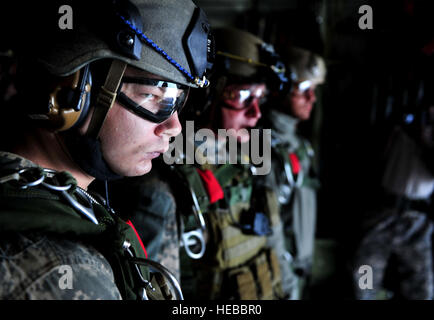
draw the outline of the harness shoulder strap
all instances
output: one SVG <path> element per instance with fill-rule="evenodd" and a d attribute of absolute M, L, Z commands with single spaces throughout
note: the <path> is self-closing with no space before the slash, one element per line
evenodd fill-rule
<path fill-rule="evenodd" d="M 176 166 L 176 168 L 188 185 L 190 192 L 193 191 L 197 199 L 199 205 L 202 211 L 206 211 L 210 203 L 209 198 L 200 176 L 196 169 L 196 167 L 192 165 L 179 165 L 181 166 Z"/>

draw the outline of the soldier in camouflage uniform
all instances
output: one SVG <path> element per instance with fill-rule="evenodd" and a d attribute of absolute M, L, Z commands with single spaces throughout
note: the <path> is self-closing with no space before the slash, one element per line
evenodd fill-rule
<path fill-rule="evenodd" d="M 249 159 L 250 155 L 242 152 L 242 146 L 249 143 L 251 139 L 250 129 L 255 127 L 261 115 L 260 107 L 266 97 L 266 88 L 276 87 L 280 88 L 286 80 L 283 68 L 273 48 L 257 37 L 247 32 L 232 28 L 223 28 L 214 30 L 216 41 L 216 61 L 210 89 L 205 99 L 191 102 L 200 105 L 200 101 L 207 107 L 201 115 L 199 127 L 212 129 L 211 136 L 204 141 L 187 139 L 187 143 L 194 141 L 194 148 L 197 162 L 193 165 L 188 164 L 188 154 L 183 160 L 185 164 L 172 166 L 178 177 L 190 192 L 182 197 L 184 204 L 178 199 L 178 210 L 181 222 L 182 245 L 184 249 L 181 254 L 181 283 L 186 296 L 196 299 L 258 299 L 263 300 L 284 298 L 281 288 L 281 270 L 275 249 L 279 244 L 279 238 L 283 246 L 283 234 L 274 234 L 279 231 L 275 227 L 280 221 L 276 195 L 262 183 L 263 176 L 255 175 L 257 169 Z M 228 162 L 230 155 L 226 151 L 226 158 L 220 159 L 223 150 L 229 151 L 225 136 L 218 133 L 219 129 L 225 129 L 229 139 L 234 138 L 238 141 L 237 158 L 236 164 Z M 272 246 L 266 241 L 271 237 L 276 239 Z M 198 245 L 201 233 L 205 243 Z M 197 151 L 207 149 L 206 155 Z M 187 237 L 197 231 L 197 236 Z M 187 198 L 194 200 L 185 204 Z M 203 257 L 199 252 L 204 248 Z"/>
<path fill-rule="evenodd" d="M 58 28 L 59 4 L 52 2 L 41 11 L 36 8 L 25 8 L 33 15 L 26 21 L 35 27 L 38 37 L 14 36 L 21 41 L 13 44 L 18 57 L 18 97 L 14 110 L 18 127 L 8 129 L 10 139 L 1 141 L 5 151 L 0 151 L 0 299 L 140 299 L 183 298 L 178 285 L 164 268 L 146 259 L 146 251 L 131 221 L 125 221 L 110 208 L 108 200 L 85 191 L 93 179 L 108 180 L 126 176 L 142 175 L 150 171 L 152 159 L 167 149 L 170 139 L 182 130 L 177 116 L 185 102 L 190 89 L 208 85 L 205 75 L 210 42 L 208 38 L 209 25 L 203 12 L 189 0 L 170 1 L 164 0 L 109 1 L 96 3 L 96 8 L 83 1 L 73 2 L 74 28 L 65 32 Z M 192 41 L 186 44 L 181 41 L 186 36 Z M 151 45 L 154 39 L 160 47 Z"/>
<path fill-rule="evenodd" d="M 319 184 L 315 176 L 312 164 L 314 153 L 309 141 L 298 134 L 297 125 L 302 121 L 308 120 L 316 100 L 315 91 L 316 86 L 324 82 L 326 70 L 324 61 L 320 56 L 301 48 L 293 47 L 288 50 L 287 66 L 291 76 L 292 84 L 286 94 L 275 96 L 264 109 L 266 112 L 264 126 L 272 128 L 272 172 L 267 177 L 267 183 L 278 195 L 284 232 L 286 239 L 286 254 L 281 254 L 281 265 L 289 265 L 290 269 L 283 281 L 284 290 L 290 299 L 302 299 L 304 290 L 310 275 L 312 266 L 316 221 L 316 190 Z"/>
<path fill-rule="evenodd" d="M 363 235 L 355 251 L 352 267 L 353 282 L 356 298 L 365 300 L 382 299 L 427 299 L 432 300 L 434 292 L 432 237 L 433 228 L 432 217 L 432 207 L 430 203 L 434 189 L 434 169 L 432 160 L 433 144 L 432 130 L 434 121 L 434 109 L 433 105 L 425 118 L 432 118 L 422 129 L 426 134 L 414 134 L 415 130 L 408 129 L 415 125 L 403 125 L 395 127 L 389 141 L 388 147 L 385 151 L 386 159 L 384 174 L 382 178 L 382 190 L 378 207 L 365 214 L 362 226 Z"/>

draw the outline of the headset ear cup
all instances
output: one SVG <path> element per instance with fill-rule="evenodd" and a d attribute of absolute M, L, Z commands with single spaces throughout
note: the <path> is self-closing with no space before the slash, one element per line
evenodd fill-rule
<path fill-rule="evenodd" d="M 64 131 L 74 127 L 78 127 L 86 117 L 91 101 L 90 94 L 91 96 L 92 79 L 88 65 L 69 76 L 65 77 L 55 77 L 46 73 L 42 70 L 34 68 L 26 73 L 24 79 L 31 79 L 30 75 L 39 74 L 42 80 L 37 82 L 30 80 L 19 83 L 19 91 L 18 102 L 22 109 L 20 112 L 27 116 L 34 126 L 45 128 L 53 132 Z"/>
<path fill-rule="evenodd" d="M 86 66 L 73 75 L 72 84 L 70 81 L 68 84 L 58 88 L 51 95 L 51 106 L 55 111 L 50 113 L 56 114 L 56 119 L 52 119 L 56 122 L 55 131 L 63 131 L 80 126 L 84 121 L 88 113 L 90 103 L 91 99 L 90 99 L 92 83 L 92 78 L 88 66 Z"/>

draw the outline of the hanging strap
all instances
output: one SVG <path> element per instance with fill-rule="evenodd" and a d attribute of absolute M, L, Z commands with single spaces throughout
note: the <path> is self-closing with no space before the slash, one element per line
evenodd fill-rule
<path fill-rule="evenodd" d="M 207 192 L 202 182 L 200 175 L 197 171 L 195 167 L 191 165 L 180 165 L 175 167 L 178 174 L 180 174 L 181 179 L 185 181 L 188 187 L 194 191 L 198 201 L 199 207 L 200 205 L 201 210 L 206 211 L 209 205 L 209 200 Z"/>
<path fill-rule="evenodd" d="M 95 108 L 87 131 L 87 135 L 96 139 L 98 137 L 103 124 L 109 111 L 113 105 L 116 99 L 117 91 L 126 68 L 127 64 L 124 62 L 117 60 L 113 60 L 109 70 L 106 78 L 105 83 L 100 89 L 96 102 Z"/>

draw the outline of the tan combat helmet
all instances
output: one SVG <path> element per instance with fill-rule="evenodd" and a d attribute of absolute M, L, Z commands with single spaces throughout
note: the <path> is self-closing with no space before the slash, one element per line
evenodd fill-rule
<path fill-rule="evenodd" d="M 291 71 L 291 78 L 294 83 L 299 84 L 305 81 L 310 81 L 311 83 L 316 85 L 321 84 L 325 81 L 326 71 L 326 66 L 323 58 L 320 56 L 308 50 L 297 47 L 290 47 L 287 52 L 288 62 L 288 66 Z"/>
<path fill-rule="evenodd" d="M 215 35 L 217 47 L 217 57 L 222 56 L 228 58 L 229 62 L 226 69 L 227 74 L 239 76 L 248 78 L 256 74 L 258 68 L 265 66 L 260 60 L 260 56 L 259 52 L 261 47 L 264 42 L 261 39 L 250 33 L 245 31 L 233 28 L 222 28 L 215 30 Z"/>
<path fill-rule="evenodd" d="M 264 81 L 285 82 L 285 66 L 276 53 L 272 45 L 268 44 L 258 37 L 246 31 L 229 27 L 215 29 L 214 32 L 216 47 L 216 65 L 217 73 L 230 77 L 237 77 L 245 80 L 256 81 L 260 80 Z"/>

